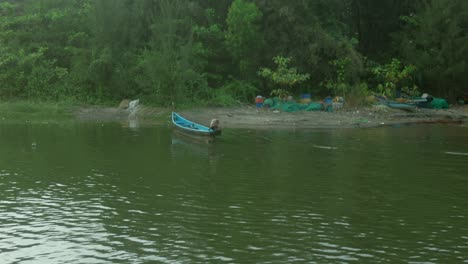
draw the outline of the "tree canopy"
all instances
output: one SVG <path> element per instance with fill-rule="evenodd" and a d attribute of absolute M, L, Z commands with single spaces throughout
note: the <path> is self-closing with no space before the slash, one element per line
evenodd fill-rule
<path fill-rule="evenodd" d="M 228 103 L 250 100 L 255 93 L 268 94 L 273 90 L 287 88 L 293 93 L 307 91 L 316 94 L 340 93 L 351 92 L 356 87 L 368 87 L 369 91 L 379 93 L 383 87 L 398 89 L 417 87 L 420 92 L 452 98 L 468 90 L 468 2 L 464 0 L 321 0 L 299 1 L 271 0 L 5 0 L 0 2 L 0 99 L 14 98 L 54 100 L 71 99 L 93 103 L 137 97 L 149 103 L 164 105 L 200 103 Z M 393 73 L 400 75 L 398 81 L 387 74 Z"/>

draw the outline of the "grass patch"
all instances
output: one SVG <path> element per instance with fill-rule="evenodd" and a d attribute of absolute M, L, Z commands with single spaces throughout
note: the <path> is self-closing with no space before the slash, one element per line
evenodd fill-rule
<path fill-rule="evenodd" d="M 41 121 L 64 120 L 71 119 L 73 116 L 73 112 L 76 107 L 71 104 L 67 102 L 46 102 L 24 101 L 5 101 L 0 103 L 0 121 Z"/>

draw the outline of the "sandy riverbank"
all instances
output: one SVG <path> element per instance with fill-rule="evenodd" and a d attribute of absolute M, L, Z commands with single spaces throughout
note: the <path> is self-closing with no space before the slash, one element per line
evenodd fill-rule
<path fill-rule="evenodd" d="M 223 128 L 273 129 L 286 129 L 295 128 L 300 129 L 323 128 L 342 128 L 369 127 L 402 124 L 452 123 L 459 123 L 468 126 L 468 105 L 465 106 L 458 106 L 443 110 L 421 109 L 411 112 L 389 108 L 384 106 L 378 106 L 355 109 L 345 109 L 332 112 L 300 112 L 292 113 L 264 110 L 257 111 L 253 106 L 222 108 L 200 108 L 177 111 L 182 115 L 193 121 L 208 125 L 212 117 L 220 120 Z M 124 109 L 95 107 L 78 109 L 75 113 L 75 117 L 80 120 L 97 121 L 125 121 L 129 119 L 138 119 L 139 124 L 170 124 L 170 109 L 140 106 L 138 110 L 132 113 Z"/>

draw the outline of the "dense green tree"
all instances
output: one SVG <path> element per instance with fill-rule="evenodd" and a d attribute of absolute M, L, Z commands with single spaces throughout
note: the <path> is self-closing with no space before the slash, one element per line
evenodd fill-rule
<path fill-rule="evenodd" d="M 264 44 L 259 29 L 259 24 L 262 14 L 254 3 L 243 0 L 234 0 L 229 9 L 226 22 L 227 24 L 227 30 L 225 38 L 225 42 L 227 49 L 231 55 L 234 64 L 238 65 L 238 70 L 241 77 L 247 78 L 255 74 L 257 64 L 258 53 Z"/>
<path fill-rule="evenodd" d="M 219 45 L 223 43 L 225 36 L 222 21 L 216 18 L 216 14 L 214 9 L 208 8 L 209 9 L 199 10 L 204 14 L 198 20 L 192 29 L 195 41 L 194 46 L 197 52 L 209 85 L 212 87 L 219 87 L 223 85 L 225 77 L 229 74 L 230 64 L 231 66 L 231 60 L 226 56 L 227 52 L 225 45 Z"/>
<path fill-rule="evenodd" d="M 468 76 L 466 73 L 468 70 L 468 2 L 463 0 L 432 0 L 421 6 L 419 12 L 402 17 L 406 24 L 404 30 L 400 35 L 401 56 L 408 62 L 416 65 L 420 73 L 420 87 L 423 92 L 429 92 L 440 95 L 454 97 L 467 90 Z"/>
<path fill-rule="evenodd" d="M 169 105 L 179 102 L 191 102 L 207 89 L 206 77 L 201 72 L 203 64 L 198 59 L 198 49 L 194 44 L 192 30 L 193 25 L 187 16 L 188 12 L 186 3 L 182 0 L 161 0 L 156 3 L 155 10 L 155 14 L 152 19 L 151 32 L 151 38 L 148 46 L 139 57 L 137 69 L 140 73 L 138 75 L 138 83 L 142 89 L 153 101 L 163 105 Z"/>
<path fill-rule="evenodd" d="M 383 62 L 394 56 L 395 49 L 392 46 L 392 42 L 391 35 L 400 30 L 402 25 L 400 17 L 414 11 L 416 6 L 421 0 L 382 0 L 378 1 L 370 0 L 352 0 L 350 4 L 351 14 L 351 29 L 358 42 L 358 47 L 359 51 L 374 60 L 379 60 Z"/>
<path fill-rule="evenodd" d="M 298 72 L 308 73 L 309 77 L 296 92 L 308 91 L 318 95 L 333 92 L 339 94 L 365 94 L 367 89 L 376 91 L 385 78 L 375 73 L 375 69 L 388 69 L 392 61 L 399 61 L 403 72 L 406 64 L 412 71 L 404 79 L 416 81 L 421 92 L 429 92 L 437 96 L 456 96 L 466 90 L 468 47 L 468 2 L 463 0 L 320 0 L 298 1 L 273 0 L 17 0 L 0 0 L 0 98 L 36 98 L 50 100 L 69 98 L 91 102 L 99 102 L 138 97 L 147 102 L 163 105 L 194 103 L 211 103 L 223 105 L 240 101 L 251 101 L 256 92 L 269 92 L 272 88 L 266 78 L 255 74 L 262 68 L 275 68 L 272 57 L 293 58 Z"/>
<path fill-rule="evenodd" d="M 43 0 L 41 1 L 30 1 L 6 2 L 0 3 L 0 44 L 1 48 L 0 59 L 0 96 L 31 98 L 43 97 L 49 99 L 57 99 L 61 96 L 71 96 L 76 93 L 70 82 L 69 71 L 73 61 L 75 44 L 77 44 L 79 36 L 85 30 L 81 23 L 90 7 L 88 0 L 72 2 L 60 0 Z"/>
<path fill-rule="evenodd" d="M 349 32 L 349 28 L 346 24 L 349 8 L 346 1 L 312 1 L 256 0 L 264 14 L 263 25 L 262 29 L 269 49 L 263 52 L 270 58 L 279 55 L 294 58 L 300 71 L 310 73 L 311 77 L 308 87 L 318 92 L 318 86 L 324 80 L 335 78 L 337 71 L 332 62 L 339 59 L 348 59 L 346 74 L 347 81 L 351 83 L 359 81 L 359 77 L 363 67 L 362 56 L 355 50 L 356 41 Z M 268 58 L 264 58 L 263 65 L 271 64 Z"/>
<path fill-rule="evenodd" d="M 274 70 L 267 68 L 261 68 L 258 74 L 263 77 L 271 81 L 276 87 L 272 91 L 272 95 L 277 95 L 281 98 L 285 100 L 287 95 L 291 93 L 290 89 L 295 85 L 305 81 L 310 78 L 310 75 L 306 73 L 304 74 L 298 73 L 297 69 L 288 65 L 292 59 L 279 56 L 273 58 L 274 62 L 278 67 Z"/>

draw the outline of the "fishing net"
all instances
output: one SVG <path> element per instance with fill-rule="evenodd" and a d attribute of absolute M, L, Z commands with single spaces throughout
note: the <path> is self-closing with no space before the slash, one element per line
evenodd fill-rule
<path fill-rule="evenodd" d="M 277 98 L 272 98 L 270 99 L 266 99 L 264 102 L 264 106 L 268 107 L 271 109 L 279 110 L 285 112 L 311 111 L 319 111 L 323 109 L 323 105 L 321 103 L 317 103 L 313 102 L 306 104 L 300 104 L 295 102 L 285 101 L 281 101 Z"/>
<path fill-rule="evenodd" d="M 436 109 L 447 109 L 449 108 L 449 104 L 448 103 L 445 99 L 441 98 L 436 98 L 434 97 L 432 101 L 429 104 L 429 108 Z"/>

